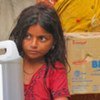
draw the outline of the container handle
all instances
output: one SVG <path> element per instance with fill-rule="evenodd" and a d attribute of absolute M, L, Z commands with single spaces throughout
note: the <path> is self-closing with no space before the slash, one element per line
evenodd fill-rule
<path fill-rule="evenodd" d="M 5 49 L 5 53 L 0 55 L 0 61 L 7 61 L 16 59 L 20 57 L 18 52 L 17 47 L 14 41 L 10 40 L 4 40 L 6 41 L 1 41 L 0 44 L 0 49 Z"/>

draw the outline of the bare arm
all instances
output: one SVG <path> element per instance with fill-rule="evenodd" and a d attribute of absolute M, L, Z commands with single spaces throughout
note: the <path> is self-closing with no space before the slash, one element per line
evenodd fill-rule
<path fill-rule="evenodd" d="M 43 2 L 52 6 L 54 6 L 54 4 L 59 0 L 36 0 L 37 3 L 42 2 Z"/>
<path fill-rule="evenodd" d="M 64 97 L 59 97 L 57 98 L 53 99 L 55 100 L 68 100 L 68 98 Z"/>

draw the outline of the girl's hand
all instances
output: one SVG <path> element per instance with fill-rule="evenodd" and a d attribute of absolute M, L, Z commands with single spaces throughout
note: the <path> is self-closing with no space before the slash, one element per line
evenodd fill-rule
<path fill-rule="evenodd" d="M 56 0 L 36 0 L 37 3 L 42 2 L 43 2 L 51 6 L 55 6 L 53 5 L 58 1 Z"/>
<path fill-rule="evenodd" d="M 53 99 L 55 100 L 68 100 L 68 98 L 64 97 L 59 97 L 57 98 Z"/>

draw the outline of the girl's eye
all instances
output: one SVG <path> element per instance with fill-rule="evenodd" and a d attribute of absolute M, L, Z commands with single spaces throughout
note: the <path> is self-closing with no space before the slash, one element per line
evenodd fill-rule
<path fill-rule="evenodd" d="M 40 40 L 43 42 L 47 41 L 46 40 L 46 38 L 42 36 L 41 35 Z"/>
<path fill-rule="evenodd" d="M 31 35 L 27 34 L 25 37 L 25 39 L 31 39 Z"/>

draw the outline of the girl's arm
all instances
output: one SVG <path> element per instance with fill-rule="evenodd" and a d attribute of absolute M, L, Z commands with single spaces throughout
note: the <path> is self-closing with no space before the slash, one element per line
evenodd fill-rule
<path fill-rule="evenodd" d="M 55 100 L 68 100 L 68 98 L 64 97 L 59 97 L 57 98 L 53 99 Z"/>
<path fill-rule="evenodd" d="M 66 70 L 60 62 L 58 62 L 55 64 L 56 68 L 55 70 L 51 70 L 51 73 L 48 75 L 50 75 L 49 80 L 49 88 L 52 96 L 54 100 L 68 100 L 68 99 L 70 96 L 68 85 L 67 73 Z"/>

